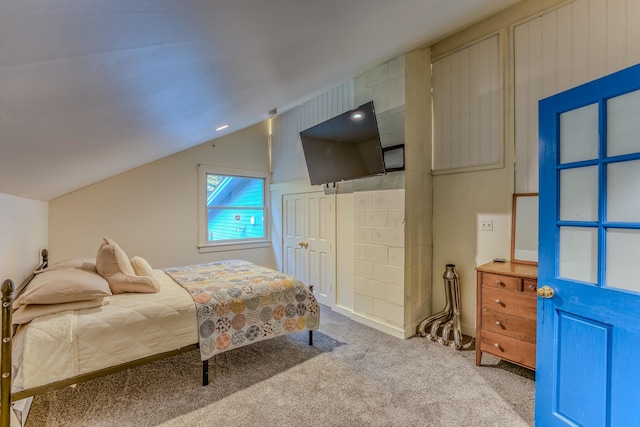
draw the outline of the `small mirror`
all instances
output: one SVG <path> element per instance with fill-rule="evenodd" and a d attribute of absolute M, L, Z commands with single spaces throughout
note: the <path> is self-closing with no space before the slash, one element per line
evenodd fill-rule
<path fill-rule="evenodd" d="M 512 219 L 511 262 L 536 265 L 538 260 L 538 193 L 522 193 L 513 195 Z"/>

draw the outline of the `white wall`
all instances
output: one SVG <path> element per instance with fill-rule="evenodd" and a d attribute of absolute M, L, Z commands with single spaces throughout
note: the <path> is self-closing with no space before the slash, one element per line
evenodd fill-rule
<path fill-rule="evenodd" d="M 461 49 L 456 48 L 439 56 L 433 66 L 434 118 L 433 237 L 432 312 L 442 311 L 446 304 L 443 276 L 446 264 L 454 264 L 460 277 L 461 313 L 461 325 L 463 333 L 475 336 L 476 300 L 476 282 L 475 267 L 498 257 L 508 259 L 510 250 L 510 208 L 513 189 L 513 163 L 502 159 L 513 159 L 513 148 L 504 142 L 504 62 L 505 33 L 494 33 L 488 38 L 482 38 Z M 493 221 L 493 231 L 480 231 L 480 220 Z"/>
<path fill-rule="evenodd" d="M 114 239 L 130 257 L 138 255 L 146 258 L 154 268 L 185 265 L 232 258 L 242 258 L 256 263 L 275 268 L 275 260 L 270 247 L 254 249 L 202 254 L 198 253 L 198 165 L 203 164 L 215 166 L 269 172 L 268 147 L 268 128 L 265 122 L 113 177 L 50 201 L 49 230 L 49 243 L 52 260 L 57 260 L 78 257 L 94 257 L 104 235 Z"/>
<path fill-rule="evenodd" d="M 445 263 L 455 263 L 461 278 L 462 324 L 464 333 L 475 335 L 475 295 L 476 280 L 475 267 L 496 257 L 510 258 L 511 197 L 513 192 L 538 191 L 537 160 L 538 147 L 537 126 L 537 104 L 539 99 L 628 66 L 640 61 L 640 32 L 634 20 L 640 11 L 640 0 L 578 0 L 571 2 L 560 0 L 524 0 L 516 5 L 452 36 L 432 46 L 433 57 L 439 57 L 457 51 L 498 31 L 507 47 L 501 51 L 505 77 L 503 81 L 505 113 L 504 120 L 505 168 L 434 176 L 434 233 L 433 310 L 440 311 L 445 303 L 442 275 Z M 480 231 L 479 222 L 484 219 L 493 219 L 493 231 Z"/>
<path fill-rule="evenodd" d="M 510 236 L 511 202 L 514 189 L 514 126 L 513 77 L 512 34 L 513 25 L 539 15 L 545 9 L 554 7 L 563 0 L 524 0 L 516 5 L 433 45 L 432 56 L 438 58 L 457 52 L 493 34 L 498 33 L 503 47 L 500 51 L 503 77 L 500 82 L 503 88 L 504 118 L 503 122 L 504 154 L 504 166 L 500 168 L 471 171 L 433 176 L 433 241 L 432 308 L 435 313 L 445 307 L 445 295 L 442 275 L 447 263 L 455 264 L 460 278 L 462 332 L 475 337 L 476 304 L 476 276 L 475 267 L 490 261 L 496 257 L 510 259 Z M 480 220 L 493 220 L 493 231 L 481 231 L 479 226 Z"/>
<path fill-rule="evenodd" d="M 433 229 L 433 311 L 437 312 L 445 308 L 444 282 L 442 276 L 448 263 L 455 264 L 460 278 L 461 310 L 461 324 L 463 333 L 475 336 L 476 294 L 476 280 L 475 267 L 490 261 L 496 257 L 509 258 L 510 248 L 510 210 L 513 176 L 513 168 L 503 168 L 493 170 L 434 176 L 433 180 L 434 192 Z M 479 231 L 479 222 L 484 219 L 493 219 L 493 231 Z"/>
<path fill-rule="evenodd" d="M 353 229 L 354 225 L 353 210 L 353 193 L 347 193 L 343 194 L 337 194 L 336 207 L 336 279 L 337 289 L 336 302 L 337 310 L 346 315 L 350 313 L 353 308 L 354 298 L 353 282 L 354 270 L 354 255 Z"/>
<path fill-rule="evenodd" d="M 324 93 L 317 96 L 292 109 L 281 114 L 272 120 L 273 130 L 273 153 L 272 157 L 273 167 L 273 184 L 284 183 L 301 180 L 309 183 L 309 178 L 305 158 L 299 136 L 299 132 L 320 123 L 344 112 L 354 108 L 354 80 L 349 80 Z"/>
<path fill-rule="evenodd" d="M 502 38 L 499 33 L 493 35 L 433 61 L 432 73 L 434 146 L 433 147 L 433 173 L 449 173 L 463 169 L 484 169 L 503 166 L 503 111 L 501 53 Z"/>
<path fill-rule="evenodd" d="M 40 251 L 48 247 L 48 225 L 47 221 L 49 206 L 47 202 L 37 201 L 0 193 L 0 281 L 11 278 L 17 286 L 21 283 L 40 262 Z"/>
<path fill-rule="evenodd" d="M 431 47 L 412 50 L 406 54 L 405 119 L 405 150 L 406 164 L 405 169 L 405 213 L 406 217 L 405 240 L 405 325 L 412 325 L 405 329 L 405 337 L 413 335 L 418 324 L 432 313 L 432 284 L 431 279 L 433 266 L 432 261 L 433 235 L 432 231 L 433 197 L 433 182 L 431 172 L 432 146 L 432 125 L 429 119 L 432 115 L 432 99 L 430 95 L 431 81 Z"/>
<path fill-rule="evenodd" d="M 637 22 L 640 17 L 640 0 L 605 1 L 601 0 L 578 0 L 517 25 L 514 29 L 514 57 L 516 129 L 515 139 L 516 155 L 515 191 L 519 193 L 538 192 L 538 100 L 625 68 L 640 62 L 640 27 Z"/>

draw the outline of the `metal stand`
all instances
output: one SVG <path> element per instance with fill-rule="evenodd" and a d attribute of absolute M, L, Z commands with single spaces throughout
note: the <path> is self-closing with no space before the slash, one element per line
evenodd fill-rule
<path fill-rule="evenodd" d="M 460 302 L 459 277 L 455 269 L 455 264 L 447 264 L 445 272 L 443 276 L 445 289 L 446 304 L 443 310 L 426 318 L 417 328 L 417 334 L 422 337 L 426 337 L 433 341 L 437 341 L 444 345 L 449 345 L 455 349 L 460 351 L 463 347 L 462 342 L 462 336 L 460 324 Z M 453 342 L 450 343 L 450 334 L 453 329 Z M 441 334 L 438 338 L 438 331 L 442 327 Z"/>

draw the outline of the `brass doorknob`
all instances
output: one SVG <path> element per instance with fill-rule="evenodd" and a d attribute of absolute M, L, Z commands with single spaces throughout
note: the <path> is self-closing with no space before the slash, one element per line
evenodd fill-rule
<path fill-rule="evenodd" d="M 553 297 L 554 295 L 554 291 L 551 287 L 547 286 L 543 286 L 543 287 L 538 288 L 537 293 L 539 297 L 549 299 Z"/>

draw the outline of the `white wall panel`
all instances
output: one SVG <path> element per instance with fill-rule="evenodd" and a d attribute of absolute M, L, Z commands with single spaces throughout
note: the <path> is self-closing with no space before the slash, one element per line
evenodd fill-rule
<path fill-rule="evenodd" d="M 515 191 L 521 193 L 538 192 L 538 101 L 544 98 L 640 62 L 640 31 L 637 19 L 640 15 L 640 0 L 578 0 L 514 27 L 515 79 Z"/>
<path fill-rule="evenodd" d="M 40 254 L 42 249 L 48 249 L 48 220 L 49 206 L 47 202 L 33 200 L 0 193 L 0 255 L 0 274 L 0 281 L 7 279 L 12 279 L 17 287 L 26 278 L 41 261 Z"/>
<path fill-rule="evenodd" d="M 279 183 L 301 179 L 308 179 L 308 174 L 299 136 L 299 132 L 353 108 L 354 90 L 354 82 L 350 80 L 325 93 L 316 97 L 293 109 L 283 113 L 273 120 L 272 137 L 273 146 L 272 157 L 273 183 Z"/>
<path fill-rule="evenodd" d="M 625 62 L 629 64 L 633 64 L 640 63 L 640 43 L 638 42 L 640 39 L 640 25 L 638 25 L 638 18 L 640 15 L 640 1 L 628 1 L 627 5 L 625 26 L 626 30 L 626 35 L 628 42 L 625 44 L 626 48 Z"/>
<path fill-rule="evenodd" d="M 482 166 L 494 165 L 498 166 L 502 165 L 503 141 L 502 80 L 499 37 L 497 34 L 486 39 L 434 61 L 432 70 L 434 131 L 433 170 L 441 173 Z"/>

